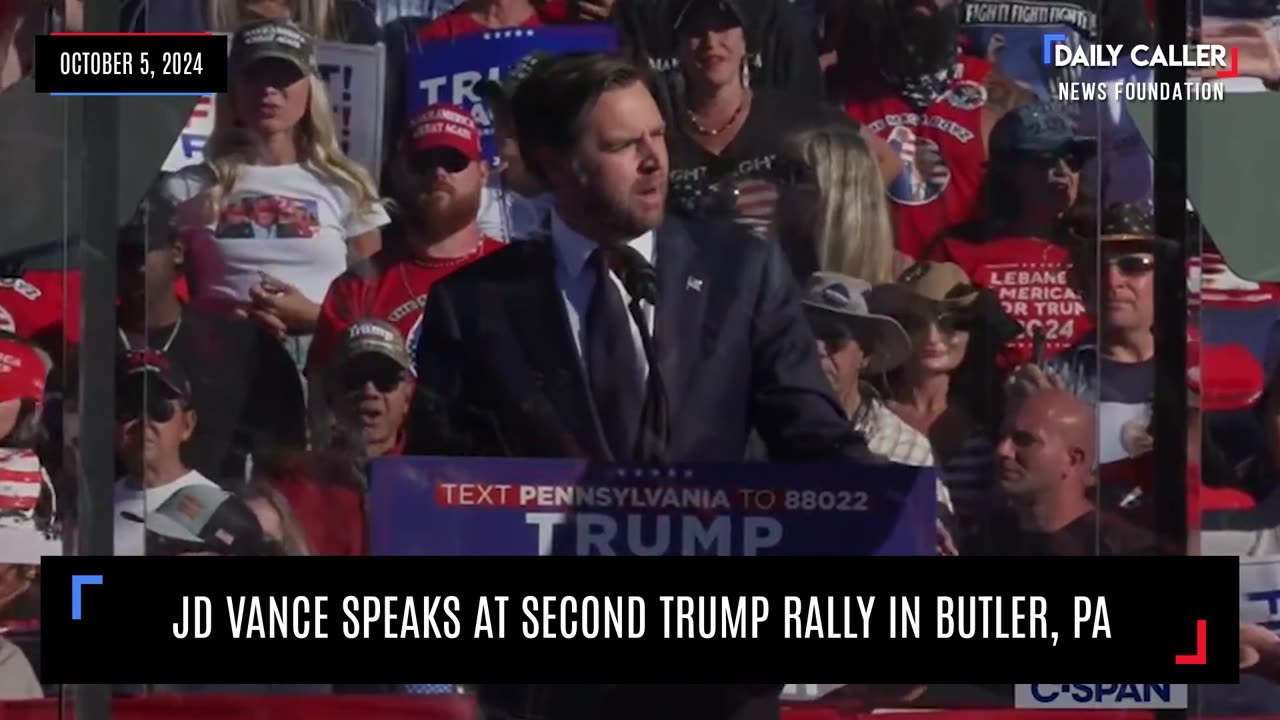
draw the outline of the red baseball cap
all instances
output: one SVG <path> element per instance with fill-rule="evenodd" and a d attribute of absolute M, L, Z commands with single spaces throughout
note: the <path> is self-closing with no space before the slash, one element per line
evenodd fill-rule
<path fill-rule="evenodd" d="M 34 346 L 15 339 L 0 339 L 0 402 L 18 399 L 31 399 L 39 402 L 43 400 L 47 379 L 52 363 L 48 356 Z"/>
<path fill-rule="evenodd" d="M 1254 404 L 1262 394 L 1265 382 L 1263 368 L 1246 347 L 1234 344 L 1222 345 L 1203 345 L 1195 353 L 1189 352 L 1188 384 L 1192 402 L 1196 402 L 1204 411 L 1223 411 L 1247 408 Z"/>
<path fill-rule="evenodd" d="M 409 121 L 405 139 L 406 149 L 411 153 L 443 148 L 455 150 L 463 154 L 468 160 L 475 161 L 482 157 L 480 132 L 471 114 L 463 108 L 453 104 L 439 103 L 428 107 Z"/>

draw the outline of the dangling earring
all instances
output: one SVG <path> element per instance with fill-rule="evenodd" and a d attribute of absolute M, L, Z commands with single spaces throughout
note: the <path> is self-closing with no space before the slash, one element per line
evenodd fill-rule
<path fill-rule="evenodd" d="M 750 77 L 749 62 L 748 58 L 744 57 L 741 68 L 741 83 L 744 90 L 750 89 Z"/>

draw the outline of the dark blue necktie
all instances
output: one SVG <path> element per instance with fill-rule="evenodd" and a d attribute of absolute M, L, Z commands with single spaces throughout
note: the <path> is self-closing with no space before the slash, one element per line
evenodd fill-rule
<path fill-rule="evenodd" d="M 611 278 L 610 252 L 598 247 L 589 260 L 597 271 L 597 278 L 586 316 L 586 340 L 585 357 L 592 396 L 608 443 L 616 462 L 628 463 L 633 461 L 639 423 L 644 402 L 644 387 L 641 375 L 640 357 L 631 334 L 631 317 L 618 286 Z"/>

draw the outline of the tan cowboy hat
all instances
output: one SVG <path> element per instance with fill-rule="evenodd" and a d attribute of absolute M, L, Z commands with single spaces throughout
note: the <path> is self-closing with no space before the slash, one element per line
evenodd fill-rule
<path fill-rule="evenodd" d="M 876 286 L 867 295 L 867 302 L 873 312 L 891 316 L 902 322 L 923 316 L 935 316 L 939 314 L 972 309 L 979 294 L 969 277 L 959 265 L 948 262 L 920 261 L 907 268 L 894 283 Z"/>

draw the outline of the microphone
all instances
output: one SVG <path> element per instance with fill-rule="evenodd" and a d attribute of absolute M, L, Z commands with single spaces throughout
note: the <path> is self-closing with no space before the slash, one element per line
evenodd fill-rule
<path fill-rule="evenodd" d="M 656 307 L 657 295 L 657 277 L 655 267 L 634 248 L 624 244 L 617 248 L 616 256 L 623 266 L 623 284 L 628 294 L 635 300 L 643 300 Z"/>

